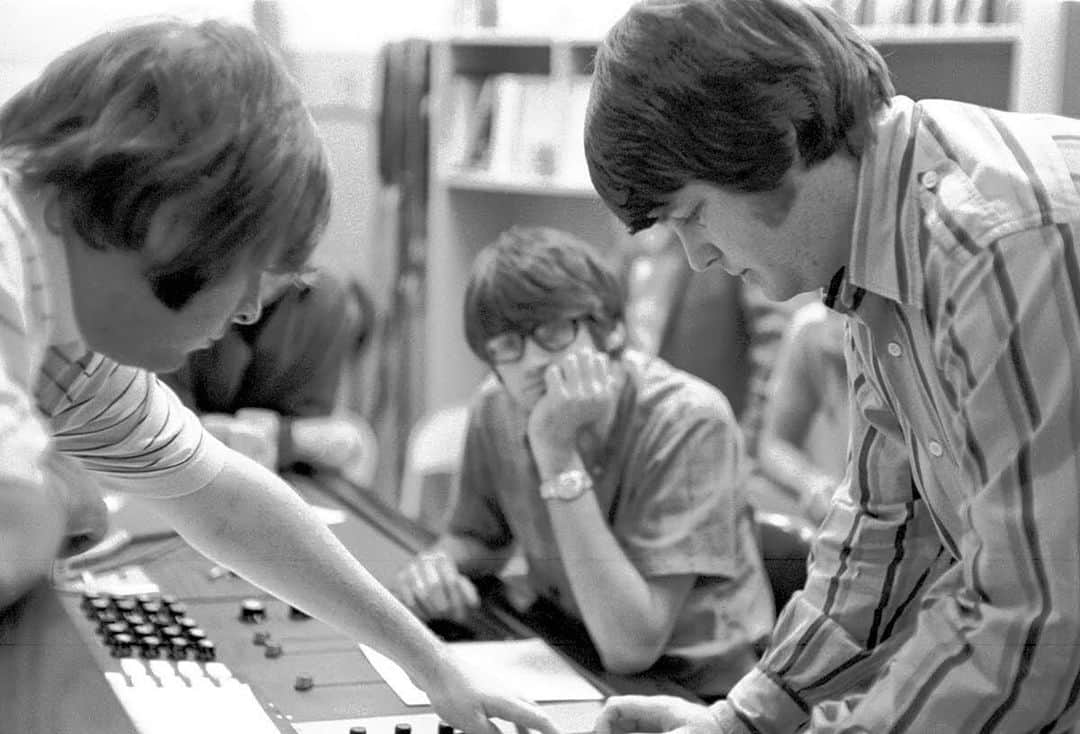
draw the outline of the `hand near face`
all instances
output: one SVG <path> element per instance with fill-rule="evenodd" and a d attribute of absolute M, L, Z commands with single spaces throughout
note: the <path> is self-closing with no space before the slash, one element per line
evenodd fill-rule
<path fill-rule="evenodd" d="M 397 575 L 397 594 L 404 604 L 422 619 L 449 619 L 462 624 L 471 611 L 479 605 L 479 596 L 472 581 L 460 573 L 455 563 L 444 551 L 425 551 L 420 554 Z"/>
<path fill-rule="evenodd" d="M 528 436 L 534 448 L 542 446 L 572 449 L 579 431 L 584 427 L 596 424 L 605 419 L 617 400 L 619 391 L 618 366 L 607 354 L 590 348 L 586 348 L 568 353 L 548 366 L 544 374 L 546 391 L 531 411 L 528 422 Z"/>

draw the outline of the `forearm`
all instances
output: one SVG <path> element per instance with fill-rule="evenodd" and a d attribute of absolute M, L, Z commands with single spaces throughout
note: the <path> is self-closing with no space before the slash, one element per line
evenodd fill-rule
<path fill-rule="evenodd" d="M 310 509 L 282 480 L 248 459 L 234 458 L 210 486 L 185 497 L 155 503 L 195 548 L 278 597 L 314 615 L 358 641 L 371 644 L 399 662 L 422 685 L 446 652 L 433 635 L 366 571 Z"/>
<path fill-rule="evenodd" d="M 461 573 L 472 578 L 479 578 L 497 575 L 506 564 L 511 552 L 511 545 L 504 548 L 491 548 L 477 539 L 458 534 L 445 534 L 437 540 L 431 549 L 445 552 L 454 562 Z"/>
<path fill-rule="evenodd" d="M 662 615 L 654 604 L 649 585 L 629 559 L 614 537 L 592 492 L 587 492 L 573 501 L 549 500 L 548 511 L 562 562 L 584 622 L 606 668 L 614 672 L 625 673 L 639 672 L 654 663 L 663 643 Z M 582 467 L 576 453 L 572 458 L 542 466 L 541 479 L 551 477 L 566 469 Z"/>
<path fill-rule="evenodd" d="M 4 498 L 0 512 L 0 608 L 8 606 L 25 593 L 38 581 L 47 576 L 63 539 L 67 521 L 65 504 L 58 488 L 46 488 L 15 483 L 3 487 Z"/>

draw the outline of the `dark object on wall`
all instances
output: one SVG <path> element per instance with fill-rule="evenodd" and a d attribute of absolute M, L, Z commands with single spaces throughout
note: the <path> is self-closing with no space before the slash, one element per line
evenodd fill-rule
<path fill-rule="evenodd" d="M 395 241 L 390 248 L 396 255 L 393 292 L 383 335 L 382 364 L 380 370 L 388 399 L 381 419 L 386 460 L 380 463 L 392 473 L 383 478 L 383 486 L 398 486 L 409 429 L 420 413 L 418 403 L 423 390 L 424 358 L 422 350 L 425 315 L 424 292 L 427 239 L 427 205 L 429 148 L 427 111 L 430 71 L 430 41 L 410 39 L 386 44 L 381 51 L 382 95 L 378 126 L 378 170 L 383 187 L 396 192 L 393 230 Z"/>

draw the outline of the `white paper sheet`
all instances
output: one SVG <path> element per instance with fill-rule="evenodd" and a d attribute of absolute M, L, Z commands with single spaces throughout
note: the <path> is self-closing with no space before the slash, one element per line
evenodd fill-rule
<path fill-rule="evenodd" d="M 537 638 L 518 640 L 450 643 L 450 647 L 467 666 L 482 672 L 491 673 L 514 686 L 521 694 L 537 702 L 602 700 L 604 695 L 542 640 Z M 407 706 L 429 705 L 428 698 L 396 663 L 368 647 L 361 644 L 361 649 L 376 670 Z"/>

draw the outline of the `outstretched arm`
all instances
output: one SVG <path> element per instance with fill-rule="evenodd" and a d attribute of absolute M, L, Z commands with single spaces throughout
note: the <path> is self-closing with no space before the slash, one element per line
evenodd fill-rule
<path fill-rule="evenodd" d="M 555 732 L 548 718 L 532 704 L 512 694 L 501 693 L 503 686 L 477 678 L 475 673 L 460 666 L 439 640 L 364 569 L 301 499 L 276 475 L 238 454 L 232 454 L 222 472 L 207 487 L 182 497 L 149 501 L 152 507 L 165 516 L 196 549 L 284 600 L 325 621 L 355 639 L 378 648 L 397 661 L 430 696 L 433 706 L 448 722 L 465 731 L 496 732 L 488 717 L 496 716 L 548 732 Z"/>

